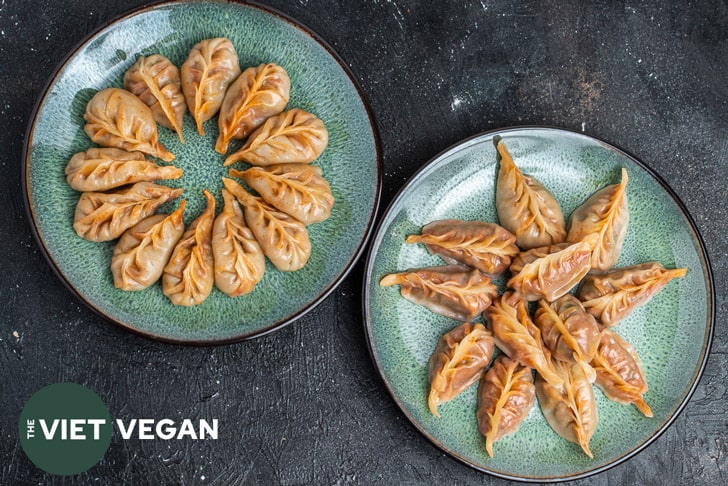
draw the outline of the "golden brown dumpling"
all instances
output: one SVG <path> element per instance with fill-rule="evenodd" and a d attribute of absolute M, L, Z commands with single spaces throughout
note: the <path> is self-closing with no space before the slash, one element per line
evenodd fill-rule
<path fill-rule="evenodd" d="M 515 164 L 503 141 L 499 140 L 496 145 L 500 158 L 500 166 L 498 172 L 496 187 L 496 208 L 500 224 L 516 236 L 518 246 L 523 250 L 550 245 L 563 242 L 566 238 L 565 224 L 563 214 L 559 204 L 550 192 L 538 181 L 534 178 L 523 174 Z"/>
<path fill-rule="evenodd" d="M 538 375 L 535 380 L 536 394 L 541 409 L 547 421 L 556 433 L 566 440 L 578 444 L 589 457 L 594 458 L 589 446 L 590 440 L 596 429 L 598 421 L 598 414 L 592 384 L 580 365 L 562 361 L 554 361 L 554 367 L 563 379 L 564 386 L 554 386 L 549 384 Z"/>
<path fill-rule="evenodd" d="M 462 321 L 470 321 L 483 312 L 493 301 L 497 296 L 497 289 L 488 276 L 476 269 L 458 265 L 450 265 L 427 268 L 414 269 L 385 276 L 380 282 L 380 286 L 385 287 L 399 285 L 401 294 L 406 299 L 416 304 L 424 306 L 433 312 L 454 319 Z"/>
<path fill-rule="evenodd" d="M 329 184 L 322 176 L 322 171 L 320 167 L 312 165 L 290 163 L 292 164 L 278 164 L 265 167 L 253 167 L 244 171 L 230 170 L 230 175 L 242 179 L 249 186 L 260 194 L 267 203 L 297 219 L 307 225 L 323 221 L 329 217 L 334 203 L 334 199 Z"/>
<path fill-rule="evenodd" d="M 648 262 L 637 265 L 589 275 L 585 277 L 577 291 L 577 295 L 586 309 L 605 326 L 612 326 L 617 324 L 628 315 L 634 308 L 645 304 L 663 288 L 671 279 L 684 277 L 687 273 L 687 268 L 680 268 L 668 270 L 658 262 Z"/>
<path fill-rule="evenodd" d="M 120 236 L 126 230 L 154 213 L 158 207 L 170 200 L 178 197 L 183 193 L 183 189 L 174 189 L 149 182 L 139 182 L 130 187 L 109 193 L 105 192 L 84 192 L 80 197 L 76 207 L 73 227 L 77 234 L 85 239 L 96 242 L 112 240 Z"/>
<path fill-rule="evenodd" d="M 266 119 L 282 112 L 289 100 L 290 80 L 284 68 L 275 64 L 270 63 L 249 68 L 242 72 L 227 90 L 220 111 L 218 119 L 219 134 L 215 148 L 218 153 L 225 154 L 231 139 L 241 139 L 246 137 L 263 124 Z"/>
<path fill-rule="evenodd" d="M 451 400 L 471 385 L 481 378 L 491 359 L 494 349 L 494 343 L 491 334 L 482 324 L 465 322 L 456 327 L 441 337 L 436 348 L 429 361 L 428 374 L 430 389 L 428 400 L 429 409 L 434 415 L 439 417 L 438 406 Z"/>
<path fill-rule="evenodd" d="M 591 363 L 597 375 L 595 383 L 609 399 L 625 405 L 634 404 L 639 411 L 649 418 L 653 416 L 652 410 L 643 399 L 643 394 L 647 392 L 648 388 L 641 360 L 632 345 L 627 342 L 616 333 L 608 329 L 603 329 L 601 333 L 599 347 Z"/>
<path fill-rule="evenodd" d="M 629 220 L 629 214 L 626 190 L 628 179 L 627 170 L 622 168 L 622 179 L 620 183 L 607 186 L 593 194 L 589 199 L 573 212 L 569 220 L 568 242 L 577 242 L 582 240 L 588 235 L 596 233 L 599 237 L 593 251 L 591 263 L 592 270 L 605 270 L 611 268 L 618 260 L 626 234 Z"/>
<path fill-rule="evenodd" d="M 265 271 L 265 257 L 261 248 L 250 229 L 246 226 L 242 211 L 238 203 L 230 192 L 223 188 L 222 192 L 224 203 L 223 209 L 214 221 L 212 237 L 212 246 L 214 258 L 214 273 L 216 286 L 222 291 L 232 297 L 248 294 L 262 278 Z"/>
<path fill-rule="evenodd" d="M 212 248 L 212 228 L 215 215 L 215 199 L 208 191 L 204 190 L 204 195 L 207 200 L 207 207 L 189 226 L 175 247 L 170 259 L 163 271 L 162 282 L 163 291 L 173 304 L 181 306 L 192 306 L 202 303 L 211 293 L 214 281 L 214 262 Z"/>
<path fill-rule="evenodd" d="M 310 163 L 321 155 L 328 143 L 328 132 L 323 123 L 317 116 L 300 109 L 291 109 L 269 118 L 258 128 L 250 134 L 244 146 L 238 151 L 227 157 L 223 165 L 227 166 L 239 161 L 244 161 L 257 166 L 265 166 L 284 163 Z"/>
<path fill-rule="evenodd" d="M 534 301 L 542 298 L 548 301 L 553 301 L 564 295 L 582 279 L 589 272 L 593 244 L 596 236 L 589 236 L 583 241 L 569 245 L 553 253 L 548 253 L 548 248 L 531 250 L 522 254 L 520 259 L 511 265 L 511 271 L 516 272 L 506 285 L 522 294 L 527 301 Z"/>
<path fill-rule="evenodd" d="M 202 40 L 193 47 L 180 70 L 181 83 L 183 92 L 187 105 L 196 123 L 199 135 L 204 135 L 203 123 L 213 117 L 220 109 L 227 89 L 240 73 L 238 55 L 231 41 L 226 38 L 212 38 Z"/>
<path fill-rule="evenodd" d="M 86 121 L 84 130 L 91 140 L 99 145 L 106 147 L 114 147 L 130 151 L 139 151 L 161 159 L 168 162 L 174 160 L 175 156 L 171 153 L 159 142 L 156 122 L 150 108 L 132 93 L 121 88 L 107 88 L 96 93 L 88 103 L 84 117 Z"/>
<path fill-rule="evenodd" d="M 141 56 L 136 61 L 126 72 L 123 79 L 123 87 L 134 94 L 150 108 L 157 123 L 176 132 L 182 142 L 184 142 L 182 127 L 183 117 L 186 111 L 186 102 L 182 91 L 179 70 L 170 60 L 158 53 L 147 57 Z"/>
<path fill-rule="evenodd" d="M 183 214 L 185 205 L 184 199 L 176 211 L 168 215 L 162 214 L 155 214 L 143 220 L 124 232 L 115 247 L 111 263 L 111 268 L 115 287 L 127 291 L 133 291 L 145 289 L 157 281 L 161 276 L 175 246 L 184 232 Z"/>
<path fill-rule="evenodd" d="M 560 377 L 553 369 L 550 352 L 543 343 L 540 330 L 536 326 L 529 315 L 525 300 L 518 293 L 508 290 L 502 296 L 486 309 L 483 315 L 499 349 L 512 359 L 527 367 L 535 369 L 545 380 L 554 385 L 559 385 L 562 381 Z"/>
<path fill-rule="evenodd" d="M 142 152 L 129 152 L 115 148 L 90 148 L 85 151 L 74 154 L 65 168 L 67 182 L 74 189 L 81 192 L 94 191 L 104 191 L 132 183 L 144 181 L 153 181 L 165 179 L 175 179 L 182 176 L 182 170 L 173 166 L 160 166 L 150 160 L 146 159 Z"/>
<path fill-rule="evenodd" d="M 303 223 L 285 213 L 278 210 L 261 199 L 250 194 L 236 182 L 228 178 L 223 178 L 225 188 L 233 194 L 242 205 L 246 223 L 255 236 L 264 253 L 277 269 L 281 271 L 294 271 L 304 267 L 311 255 L 311 245 L 307 229 Z"/>
<path fill-rule="evenodd" d="M 495 360 L 481 380 L 478 392 L 478 406 L 476 414 L 479 430 L 486 440 L 486 452 L 493 458 L 493 444 L 504 436 L 515 433 L 533 406 L 535 399 L 535 387 L 532 369 L 521 364 L 501 354 Z"/>
<path fill-rule="evenodd" d="M 431 222 L 423 227 L 420 235 L 411 235 L 406 238 L 406 243 L 423 243 L 430 253 L 438 255 L 448 264 L 462 263 L 478 269 L 487 274 L 494 276 L 500 275 L 508 269 L 512 258 L 518 254 L 519 250 L 515 243 L 516 237 L 498 224 L 479 221 L 467 221 L 450 219 Z"/>

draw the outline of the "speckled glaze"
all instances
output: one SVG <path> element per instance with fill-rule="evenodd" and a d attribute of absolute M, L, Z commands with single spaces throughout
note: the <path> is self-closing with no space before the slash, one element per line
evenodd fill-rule
<path fill-rule="evenodd" d="M 131 12 L 90 36 L 58 70 L 38 106 L 26 143 L 25 169 L 27 204 L 38 240 L 55 271 L 82 300 L 113 322 L 151 337 L 182 343 L 218 343 L 252 337 L 276 329 L 303 314 L 328 295 L 356 261 L 368 236 L 379 198 L 380 184 L 379 140 L 370 113 L 357 85 L 337 56 L 312 32 L 277 13 L 263 8 L 229 1 L 182 1 L 163 3 Z M 205 38 L 227 36 L 238 51 L 241 69 L 270 61 L 284 66 L 291 80 L 289 109 L 296 107 L 310 111 L 323 120 L 329 132 L 330 144 L 315 164 L 320 165 L 336 199 L 330 219 L 309 227 L 314 252 L 304 269 L 289 273 L 278 272 L 269 262 L 264 278 L 251 294 L 232 299 L 216 289 L 203 304 L 190 308 L 175 307 L 163 294 L 159 283 L 142 292 L 123 292 L 114 288 L 109 266 L 114 243 L 91 243 L 78 237 L 71 226 L 78 194 L 65 182 L 64 169 L 71 155 L 92 146 L 83 131 L 85 105 L 97 90 L 112 86 L 121 87 L 124 72 L 134 63 L 138 55 L 163 54 L 179 67 L 194 44 Z M 198 136 L 189 111 L 184 118 L 184 145 L 172 131 L 159 126 L 159 139 L 177 158 L 172 163 L 185 171 L 181 179 L 162 182 L 171 186 L 185 188 L 185 221 L 188 225 L 204 208 L 203 188 L 215 194 L 219 212 L 222 207 L 222 177 L 228 173 L 214 147 L 218 132 L 216 116 L 205 124 L 205 137 Z M 179 203 L 179 199 L 160 207 L 160 212 L 172 212 Z M 240 147 L 244 141 L 234 141 L 230 153 Z M 241 170 L 245 163 L 233 166 Z"/>
<path fill-rule="evenodd" d="M 385 213 L 374 238 L 367 263 L 364 286 L 364 307 L 371 354 L 392 396 L 413 424 L 429 439 L 451 455 L 480 470 L 509 479 L 544 482 L 572 479 L 598 472 L 632 456 L 655 439 L 686 404 L 700 376 L 710 347 L 714 315 L 711 272 L 700 238 L 682 205 L 648 168 L 625 153 L 605 143 L 579 133 L 549 128 L 514 128 L 474 136 L 432 159 L 407 183 Z M 630 177 L 627 190 L 631 220 L 618 267 L 654 260 L 662 262 L 667 268 L 688 267 L 687 277 L 673 281 L 645 306 L 637 309 L 614 330 L 633 344 L 643 361 L 649 389 L 644 398 L 654 411 L 654 418 L 645 418 L 636 408 L 611 402 L 595 387 L 599 423 L 590 445 L 595 459 L 588 458 L 577 445 L 560 438 L 547 424 L 538 406 L 534 406 L 517 433 L 503 438 L 494 445 L 495 458 L 489 459 L 476 425 L 476 384 L 452 401 L 441 406 L 438 420 L 427 409 L 427 362 L 440 336 L 458 324 L 401 298 L 398 287 L 381 288 L 378 283 L 384 275 L 409 268 L 441 264 L 440 259 L 429 254 L 422 245 L 405 244 L 405 237 L 431 221 L 446 218 L 497 220 L 495 207 L 496 153 L 492 137 L 502 136 L 518 167 L 539 179 L 555 195 L 567 216 L 598 188 L 619 182 L 621 167 L 627 168 Z"/>

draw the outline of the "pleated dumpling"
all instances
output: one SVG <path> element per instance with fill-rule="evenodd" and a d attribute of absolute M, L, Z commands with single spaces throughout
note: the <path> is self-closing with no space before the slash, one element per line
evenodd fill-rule
<path fill-rule="evenodd" d="M 183 216 L 185 204 L 184 199 L 172 214 L 156 214 L 145 219 L 125 231 L 115 246 L 111 264 L 111 269 L 115 287 L 128 291 L 133 291 L 145 289 L 157 281 L 161 276 L 175 246 L 184 232 Z"/>
<path fill-rule="evenodd" d="M 159 142 L 158 137 L 157 125 L 151 109 L 132 93 L 126 90 L 118 88 L 107 88 L 96 93 L 88 103 L 84 117 L 86 121 L 84 128 L 85 132 L 93 142 L 105 147 L 114 147 L 130 151 L 139 151 L 161 159 L 168 162 L 174 160 L 175 156 L 171 153 Z"/>
<path fill-rule="evenodd" d="M 261 126 L 251 133 L 243 147 L 226 158 L 224 165 L 229 165 L 239 161 L 244 161 L 257 166 L 265 166 L 284 163 L 309 163 L 319 157 L 328 144 L 328 132 L 323 123 L 319 118 L 312 114 L 303 110 L 294 108 L 269 118 Z"/>
<path fill-rule="evenodd" d="M 240 139 L 245 138 L 261 125 L 270 117 L 282 112 L 289 100 L 290 92 L 290 80 L 284 68 L 272 63 L 249 68 L 242 72 L 226 91 L 218 119 L 219 133 L 215 148 L 218 153 L 225 154 L 228 150 L 229 142 L 233 139 Z"/>
<path fill-rule="evenodd" d="M 214 267 L 215 285 L 223 292 L 230 296 L 235 297 L 249 293 L 262 278 L 265 271 L 265 257 L 261 248 L 250 229 L 246 225 L 242 211 L 234 196 L 223 187 L 222 192 L 224 203 L 223 209 L 214 221 L 212 237 L 212 246 L 214 258 Z"/>
<path fill-rule="evenodd" d="M 430 384 L 430 390 L 428 398 L 428 405 L 431 413 L 439 417 L 438 406 L 453 399 L 463 391 L 481 378 L 491 359 L 494 349 L 494 342 L 490 333 L 482 324 L 465 322 L 459 325 L 441 337 L 428 363 L 428 377 Z"/>
<path fill-rule="evenodd" d="M 304 267 L 311 256 L 311 244 L 306 226 L 301 222 L 287 214 L 278 210 L 260 198 L 252 195 L 236 182 L 228 178 L 223 178 L 225 188 L 233 194 L 242 205 L 246 223 L 255 236 L 265 255 L 279 271 L 294 271 Z"/>
<path fill-rule="evenodd" d="M 230 175 L 242 179 L 246 184 L 259 193 L 264 200 L 275 208 L 292 216 L 307 225 L 323 221 L 329 217 L 334 204 L 334 200 L 329 183 L 322 176 L 322 169 L 316 165 L 290 163 L 292 164 L 279 164 L 263 167 L 252 167 L 244 171 L 230 170 Z"/>
<path fill-rule="evenodd" d="M 203 194 L 207 200 L 207 207 L 189 226 L 177 244 L 163 272 L 162 281 L 163 292 L 173 304 L 181 306 L 193 306 L 201 303 L 210 295 L 214 282 L 214 259 L 212 249 L 212 228 L 215 215 L 215 199 L 206 189 Z"/>
<path fill-rule="evenodd" d="M 502 354 L 496 358 L 491 366 L 482 378 L 478 389 L 478 406 L 476 414 L 479 430 L 486 440 L 486 451 L 491 458 L 494 454 L 493 449 L 494 443 L 503 437 L 516 432 L 535 402 L 535 387 L 532 369 Z"/>
<path fill-rule="evenodd" d="M 154 213 L 158 207 L 170 200 L 178 197 L 183 193 L 183 189 L 174 189 L 149 182 L 138 182 L 132 186 L 113 192 L 84 192 L 78 200 L 75 211 L 73 227 L 77 234 L 83 238 L 95 242 L 112 240 L 120 236 L 126 230 Z"/>
<path fill-rule="evenodd" d="M 203 123 L 213 117 L 220 109 L 227 89 L 240 73 L 238 55 L 233 45 L 229 39 L 220 37 L 202 40 L 193 46 L 180 70 L 181 83 L 183 92 L 188 108 L 196 123 L 199 135 L 204 135 Z"/>
<path fill-rule="evenodd" d="M 621 174 L 621 182 L 604 187 L 595 193 L 573 212 L 569 219 L 568 242 L 576 242 L 581 241 L 589 235 L 594 234 L 598 235 L 598 239 L 592 253 L 591 264 L 592 270 L 607 270 L 615 265 L 619 257 L 626 236 L 629 219 L 629 213 L 626 189 L 628 178 L 627 170 L 623 168 Z"/>
<path fill-rule="evenodd" d="M 74 154 L 65 168 L 67 182 L 74 189 L 81 192 L 92 191 L 107 191 L 128 184 L 145 181 L 153 181 L 167 179 L 175 179 L 182 176 L 182 170 L 173 166 L 160 166 L 150 160 L 146 159 L 142 152 L 130 152 L 115 148 L 90 148 L 85 151 Z"/>
<path fill-rule="evenodd" d="M 148 57 L 140 56 L 136 61 L 126 72 L 123 79 L 124 88 L 134 94 L 150 108 L 157 123 L 176 132 L 181 141 L 184 142 L 182 127 L 183 118 L 186 111 L 186 103 L 182 90 L 179 69 L 167 58 L 159 54 L 154 54 Z"/>
<path fill-rule="evenodd" d="M 549 191 L 537 180 L 530 176 L 524 175 L 514 162 L 502 139 L 497 142 L 496 147 L 500 157 L 500 166 L 498 172 L 496 186 L 496 208 L 500 224 L 516 236 L 516 242 L 520 249 L 524 250 L 561 243 L 566 239 L 565 223 L 560 205 Z"/>

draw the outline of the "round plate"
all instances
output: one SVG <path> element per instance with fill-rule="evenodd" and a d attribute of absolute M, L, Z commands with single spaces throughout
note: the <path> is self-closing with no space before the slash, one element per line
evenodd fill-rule
<path fill-rule="evenodd" d="M 596 473 L 623 461 L 648 445 L 670 424 L 689 399 L 702 372 L 709 351 L 714 320 L 712 276 L 702 242 L 690 217 L 673 192 L 646 166 L 617 148 L 579 133 L 549 128 L 514 128 L 477 135 L 453 147 L 431 160 L 407 183 L 385 212 L 370 248 L 364 283 L 364 308 L 370 351 L 385 383 L 397 404 L 414 425 L 432 442 L 456 458 L 484 472 L 509 479 L 544 482 L 572 479 Z M 492 137 L 501 135 L 519 168 L 540 180 L 555 195 L 567 217 L 597 189 L 619 181 L 622 166 L 629 170 L 628 194 L 630 217 L 627 237 L 617 267 L 657 260 L 667 267 L 688 267 L 687 277 L 671 282 L 645 306 L 637 309 L 614 330 L 633 344 L 642 359 L 649 387 L 644 399 L 653 409 L 654 418 L 646 418 L 633 407 L 611 402 L 595 387 L 599 423 L 590 444 L 594 459 L 587 457 L 578 446 L 561 438 L 550 428 L 536 403 L 517 432 L 494 443 L 494 459 L 488 457 L 476 423 L 477 385 L 473 385 L 455 399 L 440 406 L 441 419 L 433 416 L 427 408 L 428 383 L 426 366 L 440 336 L 458 324 L 402 299 L 398 286 L 383 288 L 378 284 L 384 275 L 406 269 L 444 264 L 420 245 L 405 244 L 405 236 L 420 232 L 422 226 L 435 220 L 450 218 L 498 221 L 495 208 L 496 152 Z"/>
<path fill-rule="evenodd" d="M 379 138 L 367 104 L 353 76 L 333 51 L 312 32 L 279 13 L 261 7 L 226 1 L 184 1 L 163 3 L 132 11 L 97 31 L 72 52 L 51 79 L 37 107 L 25 144 L 25 191 L 30 216 L 38 240 L 49 261 L 62 279 L 85 303 L 115 323 L 153 338 L 182 343 L 220 343 L 252 337 L 274 330 L 309 311 L 335 288 L 362 252 L 378 203 L 381 182 Z M 329 146 L 313 164 L 320 165 L 336 200 L 329 220 L 309 226 L 313 252 L 307 265 L 297 272 L 279 273 L 269 262 L 263 280 L 247 295 L 232 299 L 215 288 L 206 302 L 194 307 L 175 307 L 163 294 L 159 283 L 141 292 L 123 292 L 114 287 L 109 265 L 115 242 L 95 243 L 78 238 L 72 227 L 75 206 L 80 194 L 66 184 L 64 169 L 73 154 L 93 146 L 83 131 L 85 105 L 98 89 L 121 86 L 124 73 L 140 55 L 163 54 L 179 67 L 198 40 L 214 37 L 229 37 L 238 52 L 241 69 L 273 61 L 285 68 L 291 80 L 289 109 L 297 106 L 321 117 L 330 134 Z M 222 206 L 222 179 L 230 167 L 223 168 L 223 157 L 213 150 L 217 136 L 217 116 L 205 124 L 205 137 L 198 135 L 189 111 L 184 117 L 184 145 L 172 131 L 159 127 L 160 141 L 178 157 L 172 163 L 185 171 L 181 179 L 161 182 L 171 186 L 185 188 L 185 221 L 188 225 L 204 208 L 203 188 L 216 195 L 218 212 Z M 163 213 L 174 210 L 179 203 L 179 199 L 160 208 Z M 238 140 L 228 153 L 238 149 L 243 143 Z"/>

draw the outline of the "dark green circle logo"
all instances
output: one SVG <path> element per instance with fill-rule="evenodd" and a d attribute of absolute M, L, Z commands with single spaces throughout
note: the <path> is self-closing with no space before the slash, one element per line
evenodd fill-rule
<path fill-rule="evenodd" d="M 98 395 L 82 385 L 71 383 L 60 383 L 47 386 L 35 393 L 27 402 L 20 415 L 19 428 L 20 442 L 26 454 L 34 464 L 48 473 L 65 476 L 82 473 L 97 464 L 104 455 L 110 444 L 112 433 L 111 417 L 105 405 Z"/>

